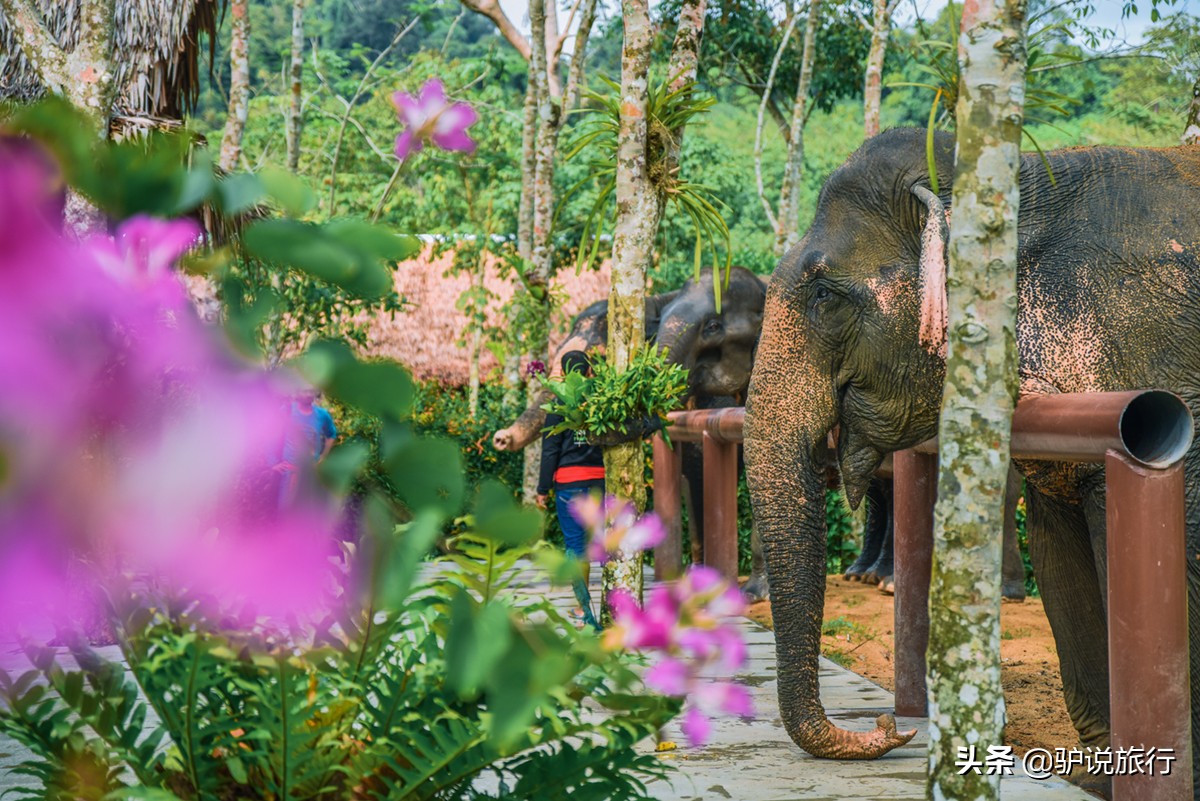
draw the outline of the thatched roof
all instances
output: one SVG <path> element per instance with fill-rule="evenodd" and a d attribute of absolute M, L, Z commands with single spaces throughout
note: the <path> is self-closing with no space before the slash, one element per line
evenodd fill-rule
<path fill-rule="evenodd" d="M 121 87 L 116 106 L 118 117 L 181 120 L 185 109 L 194 105 L 201 86 L 200 35 L 210 33 L 210 48 L 215 42 L 215 32 L 227 0 L 115 0 L 115 66 L 117 70 L 117 85 Z M 40 97 L 45 91 L 28 62 L 16 46 L 5 15 L 0 11 L 0 98 L 24 101 Z M 81 0 L 33 0 L 41 11 L 47 28 L 65 50 L 72 50 L 79 37 Z"/>
<path fill-rule="evenodd" d="M 435 258 L 429 250 L 422 257 L 400 264 L 395 273 L 396 291 L 412 305 L 390 319 L 385 315 L 372 319 L 368 353 L 392 358 L 407 366 L 419 380 L 436 380 L 449 385 L 462 385 L 468 382 L 468 349 L 454 344 L 463 337 L 468 316 L 455 307 L 459 297 L 469 287 L 470 277 L 464 274 L 445 276 L 453 261 L 450 253 Z M 551 351 L 564 339 L 570 320 L 586 306 L 607 296 L 610 279 L 607 263 L 598 271 L 586 271 L 578 276 L 568 267 L 551 283 L 563 289 L 569 299 L 556 315 L 556 325 L 551 337 Z M 489 307 L 489 325 L 500 325 L 499 307 L 513 295 L 512 282 L 501 279 L 492 264 L 485 274 L 485 287 L 499 297 Z M 497 365 L 495 358 L 485 348 L 481 365 L 483 378 Z"/>

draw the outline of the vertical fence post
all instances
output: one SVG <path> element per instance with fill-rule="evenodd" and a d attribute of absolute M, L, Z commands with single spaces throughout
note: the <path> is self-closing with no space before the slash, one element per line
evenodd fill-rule
<path fill-rule="evenodd" d="M 737 508 L 737 443 L 718 440 L 705 431 L 702 438 L 704 509 L 704 559 L 706 564 L 715 568 L 728 580 L 736 583 L 738 576 Z"/>
<path fill-rule="evenodd" d="M 652 440 L 653 457 L 654 511 L 666 528 L 667 535 L 663 542 L 655 548 L 654 559 L 655 577 L 659 580 L 670 580 L 678 577 L 682 571 L 681 511 L 681 449 L 669 446 L 661 434 L 655 434 Z"/>
<path fill-rule="evenodd" d="M 937 455 L 909 450 L 894 453 L 894 571 L 895 705 L 896 713 L 904 716 L 923 717 L 927 715 L 926 656 L 929 634 L 928 596 L 930 583 L 933 539 L 933 518 L 937 487 Z"/>
<path fill-rule="evenodd" d="M 1190 711 L 1183 464 L 1179 462 L 1165 469 L 1151 469 L 1138 464 L 1111 449 L 1106 456 L 1108 602 L 1111 744 L 1113 749 L 1174 749 L 1170 775 L 1160 775 L 1164 762 L 1155 759 L 1153 775 L 1126 770 L 1112 777 L 1114 801 L 1185 801 L 1192 798 Z"/>

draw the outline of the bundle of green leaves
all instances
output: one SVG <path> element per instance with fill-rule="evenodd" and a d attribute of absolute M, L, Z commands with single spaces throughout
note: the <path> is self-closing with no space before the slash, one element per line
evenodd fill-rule
<path fill-rule="evenodd" d="M 603 440 L 614 434 L 636 436 L 645 430 L 647 424 L 658 420 L 665 425 L 668 412 L 679 409 L 687 391 L 687 370 L 680 365 L 669 362 L 666 352 L 652 343 L 648 343 L 633 355 L 626 370 L 619 371 L 602 355 L 592 356 L 592 377 L 573 370 L 557 379 L 543 379 L 543 383 L 556 399 L 542 407 L 547 413 L 560 415 L 563 421 L 547 429 L 552 433 L 570 430 L 592 441 Z"/>

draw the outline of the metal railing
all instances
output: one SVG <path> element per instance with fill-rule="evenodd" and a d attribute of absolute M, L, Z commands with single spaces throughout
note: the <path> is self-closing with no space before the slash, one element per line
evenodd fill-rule
<path fill-rule="evenodd" d="M 1112 777 L 1116 801 L 1185 801 L 1192 792 L 1183 459 L 1192 442 L 1194 424 L 1188 406 L 1170 391 L 1143 391 L 1032 396 L 1019 401 L 1013 418 L 1011 452 L 1015 459 L 1103 463 L 1106 470 L 1107 580 L 1111 747 L 1172 749 L 1177 759 L 1170 775 L 1131 774 Z M 931 441 L 894 455 L 895 505 L 895 699 L 897 715 L 926 716 L 925 657 L 929 633 L 928 603 L 937 483 L 937 442 Z M 673 441 L 702 442 L 704 469 L 705 561 L 733 579 L 737 574 L 736 492 L 737 488 L 737 448 L 742 438 L 743 408 L 673 413 L 668 432 Z M 656 551 L 656 568 L 665 579 L 678 574 L 680 566 L 680 453 L 656 436 L 654 443 L 655 510 L 668 526 L 668 538 Z"/>

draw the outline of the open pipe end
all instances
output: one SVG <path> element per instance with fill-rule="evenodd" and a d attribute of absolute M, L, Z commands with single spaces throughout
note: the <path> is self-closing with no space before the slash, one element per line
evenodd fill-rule
<path fill-rule="evenodd" d="M 1120 437 L 1130 456 L 1142 464 L 1152 468 L 1165 468 L 1182 458 L 1193 442 L 1194 426 L 1192 413 L 1183 400 L 1173 393 L 1165 390 L 1148 390 L 1135 396 L 1122 412 L 1119 424 Z"/>

